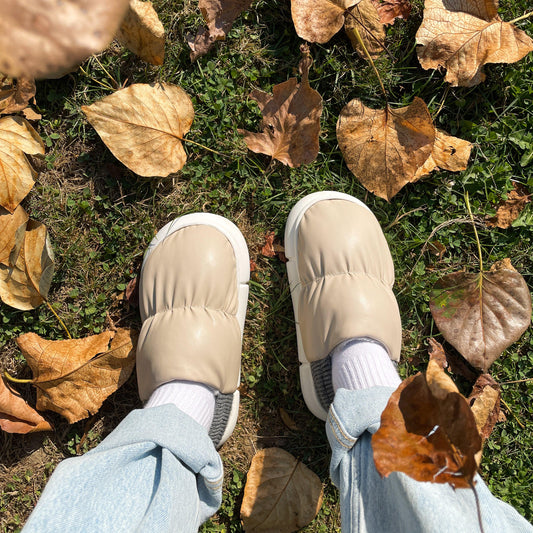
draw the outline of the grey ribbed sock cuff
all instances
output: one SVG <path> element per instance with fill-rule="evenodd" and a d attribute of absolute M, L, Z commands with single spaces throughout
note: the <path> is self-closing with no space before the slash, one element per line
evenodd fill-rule
<path fill-rule="evenodd" d="M 370 339 L 360 338 L 354 338 L 340 344 L 331 352 L 332 366 L 332 380 L 334 392 L 340 388 L 351 390 L 369 388 L 373 386 L 385 386 L 396 387 L 402 382 L 394 364 L 390 359 L 386 349 L 378 342 Z"/>

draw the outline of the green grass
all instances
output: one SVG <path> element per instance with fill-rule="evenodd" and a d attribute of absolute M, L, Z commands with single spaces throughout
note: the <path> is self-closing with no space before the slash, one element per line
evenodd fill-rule
<path fill-rule="evenodd" d="M 274 230 L 281 238 L 290 208 L 304 195 L 321 190 L 339 190 L 363 199 L 379 218 L 391 248 L 397 274 L 396 290 L 404 328 L 402 376 L 410 375 L 425 366 L 427 338 L 438 334 L 429 311 L 429 292 L 441 275 L 460 269 L 476 270 L 478 263 L 474 233 L 470 224 L 450 224 L 433 237 L 447 248 L 442 258 L 421 249 L 436 225 L 467 216 L 464 197 L 468 191 L 475 216 L 482 220 L 516 181 L 533 189 L 533 53 L 515 65 L 488 65 L 486 82 L 474 88 L 448 88 L 441 73 L 420 69 L 413 41 L 422 16 L 421 2 L 417 0 L 409 21 L 397 21 L 388 31 L 388 46 L 395 60 L 385 57 L 377 61 L 392 106 L 407 105 L 415 95 L 424 99 L 433 115 L 442 107 L 435 122 L 439 128 L 474 143 L 469 168 L 461 173 L 438 172 L 404 189 L 388 203 L 372 195 L 357 182 L 344 163 L 336 142 L 335 125 L 342 107 L 354 97 L 371 107 L 383 107 L 383 98 L 371 67 L 356 55 L 343 31 L 325 45 L 311 44 L 314 63 L 310 73 L 310 83 L 324 98 L 319 155 L 313 164 L 293 170 L 266 157 L 248 152 L 237 128 L 258 131 L 260 119 L 259 107 L 247 97 L 255 87 L 267 91 L 297 72 L 300 39 L 294 33 L 288 2 L 260 0 L 235 23 L 226 40 L 192 66 L 184 36 L 202 23 L 194 1 L 161 1 L 155 3 L 168 35 L 165 64 L 160 68 L 149 67 L 117 45 L 83 65 L 84 72 L 38 83 L 37 104 L 43 116 L 37 127 L 48 147 L 35 188 L 23 203 L 30 215 L 48 226 L 56 256 L 56 272 L 49 298 L 75 337 L 99 332 L 109 326 L 108 315 L 119 325 L 140 327 L 139 313 L 121 298 L 126 284 L 137 275 L 143 252 L 157 229 L 174 217 L 196 211 L 215 212 L 234 220 L 244 233 L 258 268 L 252 277 L 243 352 L 243 389 L 240 420 L 234 436 L 221 451 L 226 470 L 224 501 L 218 514 L 204 527 L 204 531 L 241 531 L 239 509 L 247 470 L 256 447 L 279 446 L 294 454 L 318 474 L 325 487 L 324 505 L 317 519 L 305 531 L 320 532 L 340 530 L 338 498 L 328 476 L 329 451 L 322 424 L 308 413 L 299 390 L 294 322 L 284 264 L 259 254 L 265 231 Z M 161 81 L 181 85 L 193 99 L 196 117 L 188 137 L 224 154 L 218 155 L 186 143 L 189 160 L 181 172 L 167 179 L 140 179 L 114 158 L 85 119 L 80 107 L 111 93 L 100 84 L 146 82 Z M 94 447 L 133 408 L 139 406 L 134 377 L 91 419 L 69 426 L 53 413 L 56 432 L 49 435 L 0 435 L 0 529 L 16 532 L 24 522 L 58 460 Z M 507 421 L 499 424 L 485 447 L 482 473 L 492 491 L 532 520 L 533 429 L 532 382 L 502 385 Z M 0 365 L 21 377 L 29 373 L 13 339 L 30 330 L 54 340 L 65 336 L 51 312 L 44 305 L 31 312 L 19 312 L 1 304 Z M 485 229 L 479 231 L 485 264 L 508 257 L 532 286 L 532 208 L 530 203 L 513 229 Z M 533 377 L 533 338 L 529 330 L 490 370 L 497 381 L 502 382 Z M 527 0 L 503 0 L 499 11 L 506 21 L 519 16 L 529 7 Z M 291 414 L 301 430 L 289 431 L 280 420 L 279 406 Z M 533 21 L 522 21 L 519 26 L 533 36 Z M 28 399 L 34 394 L 29 389 L 21 389 Z"/>

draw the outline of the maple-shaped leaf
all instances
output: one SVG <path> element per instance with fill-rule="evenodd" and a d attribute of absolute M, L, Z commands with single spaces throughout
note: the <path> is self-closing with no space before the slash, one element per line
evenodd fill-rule
<path fill-rule="evenodd" d="M 316 516 L 321 506 L 323 493 L 321 480 L 314 473 L 288 452 L 279 448 L 268 448 L 259 451 L 255 454 L 248 472 L 240 514 L 246 533 L 272 532 L 281 533 L 290 533 L 298 530 L 310 523 Z"/>
<path fill-rule="evenodd" d="M 367 49 L 372 57 L 377 57 L 384 47 L 385 32 L 376 8 L 372 3 L 372 0 L 291 0 L 291 13 L 296 32 L 302 38 L 310 42 L 326 43 L 344 26 L 354 47 L 362 57 L 367 57 L 355 35 L 355 28 L 358 31 Z"/>
<path fill-rule="evenodd" d="M 136 344 L 138 335 L 135 330 L 120 328 L 115 331 L 110 331 L 80 339 L 74 339 L 54 341 L 47 340 L 34 333 L 28 333 L 18 337 L 16 341 L 33 372 L 32 384 L 37 388 L 37 408 L 41 410 L 51 410 L 63 415 L 71 424 L 97 412 L 105 399 L 125 383 L 131 374 L 135 363 Z"/>
<path fill-rule="evenodd" d="M 471 365 L 485 372 L 507 347 L 519 339 L 531 322 L 531 296 L 525 280 L 512 266 L 510 260 L 507 259 L 494 264 L 489 271 L 478 273 L 456 272 L 445 276 L 436 283 L 430 298 L 430 309 L 437 326 L 447 341 L 454 346 Z"/>
<path fill-rule="evenodd" d="M 21 248 L 24 241 L 25 233 L 28 220 L 28 216 L 24 209 L 19 205 L 12 214 L 0 207 L 0 264 L 10 267 L 15 265 Z"/>
<path fill-rule="evenodd" d="M 16 80 L 8 78 L 0 74 L 0 114 L 7 114 L 16 113 L 23 110 L 28 107 L 30 100 L 35 97 L 36 88 L 34 79 L 22 77 Z"/>
<path fill-rule="evenodd" d="M 514 183 L 514 189 L 507 194 L 507 198 L 501 201 L 498 206 L 495 215 L 484 219 L 488 227 L 497 227 L 503 229 L 509 228 L 518 217 L 526 205 L 529 201 L 530 203 L 531 195 L 525 186 L 520 184 Z"/>
<path fill-rule="evenodd" d="M 490 375 L 485 373 L 480 375 L 474 384 L 473 389 L 467 400 L 468 400 L 475 418 L 478 431 L 484 442 L 490 435 L 495 425 L 499 421 L 500 415 L 500 397 L 501 399 L 500 387 L 496 381 Z"/>
<path fill-rule="evenodd" d="M 407 19 L 409 16 L 412 8 L 410 0 L 371 0 L 379 13 L 381 23 L 387 25 L 393 23 L 396 18 L 400 18 Z"/>
<path fill-rule="evenodd" d="M 413 181 L 417 180 L 428 175 L 434 170 L 446 170 L 456 172 L 466 170 L 472 147 L 472 144 L 465 140 L 449 135 L 441 130 L 436 129 L 435 141 L 432 152 L 424 164 L 416 171 Z"/>
<path fill-rule="evenodd" d="M 302 58 L 299 65 L 302 80 L 299 85 L 296 78 L 291 78 L 285 82 L 274 86 L 272 96 L 262 91 L 255 90 L 251 93 L 250 97 L 257 101 L 262 112 L 262 121 L 263 133 L 256 133 L 240 130 L 249 149 L 255 152 L 269 155 L 273 158 L 291 167 L 295 167 L 312 162 L 317 157 L 319 147 L 320 118 L 322 111 L 322 99 L 319 93 L 310 87 L 308 77 L 309 68 L 312 63 L 308 47 L 302 44 Z"/>
<path fill-rule="evenodd" d="M 29 310 L 35 308 L 46 300 L 54 272 L 54 256 L 46 227 L 41 223 L 31 220 L 27 223 L 23 244 L 19 252 L 14 265 L 8 266 L 0 263 L 0 297 L 4 303 L 21 310 Z"/>
<path fill-rule="evenodd" d="M 33 432 L 53 430 L 51 425 L 36 411 L 27 404 L 21 396 L 16 393 L 0 378 L 0 429 L 9 433 L 17 433 L 24 434 Z"/>
<path fill-rule="evenodd" d="M 130 0 L 128 10 L 116 36 L 117 40 L 127 48 L 143 60 L 154 65 L 162 65 L 164 60 L 165 30 L 151 2 L 138 0 Z"/>
<path fill-rule="evenodd" d="M 17 0 L 10 0 L 2 4 L 2 15 L 0 19 L 0 64 L 3 72 L 13 77 L 26 76 L 36 78 L 44 78 L 62 74 L 70 68 L 79 64 L 89 56 L 102 50 L 110 43 L 119 26 L 128 4 L 128 0 L 41 0 L 37 1 Z"/>
<path fill-rule="evenodd" d="M 419 61 L 424 69 L 436 69 L 443 68 L 447 70 L 445 80 L 453 86 L 473 86 L 483 81 L 486 77 L 481 68 L 488 63 L 514 63 L 533 50 L 533 41 L 526 33 L 509 23 L 502 21 L 498 14 L 498 0 L 426 0 L 423 21 L 416 35 Z"/>
<path fill-rule="evenodd" d="M 394 471 L 402 472 L 418 481 L 428 481 L 436 483 L 448 483 L 457 488 L 465 488 L 473 486 L 473 480 L 481 458 L 481 438 L 476 427 L 476 421 L 467 401 L 459 392 L 450 377 L 444 372 L 445 356 L 441 346 L 434 340 L 430 339 L 431 350 L 429 363 L 425 374 L 419 373 L 402 382 L 392 395 L 382 415 L 380 429 L 372 436 L 372 444 L 375 466 L 380 475 L 385 477 Z"/>
<path fill-rule="evenodd" d="M 44 143 L 32 126 L 23 118 L 15 116 L 0 117 L 0 205 L 12 213 L 29 192 L 34 184 L 35 173 L 25 154 L 44 154 Z"/>
<path fill-rule="evenodd" d="M 348 167 L 361 183 L 370 191 L 383 198 L 389 200 L 406 184 L 412 182 L 417 171 L 426 161 L 432 152 L 435 140 L 435 128 L 426 105 L 421 99 L 416 97 L 409 106 L 393 110 L 389 107 L 383 110 L 371 109 L 363 105 L 361 101 L 356 99 L 349 102 L 342 110 L 337 123 L 337 135 L 338 143 Z"/>
<path fill-rule="evenodd" d="M 183 137 L 190 129 L 194 116 L 192 101 L 185 91 L 178 86 L 162 83 L 154 84 L 135 84 L 120 90 L 88 106 L 82 106 L 82 110 L 105 144 L 120 161 L 138 175 L 148 177 L 157 176 L 164 177 L 183 168 L 187 157 L 182 144 Z"/>
<path fill-rule="evenodd" d="M 199 7 L 208 27 L 201 27 L 195 37 L 191 35 L 187 37 L 188 46 L 192 49 L 190 56 L 191 62 L 204 55 L 212 48 L 216 41 L 225 39 L 235 20 L 242 12 L 250 7 L 252 0 L 199 0 Z"/>

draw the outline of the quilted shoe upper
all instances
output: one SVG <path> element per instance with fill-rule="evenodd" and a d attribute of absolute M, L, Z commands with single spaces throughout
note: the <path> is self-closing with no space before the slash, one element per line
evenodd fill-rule
<path fill-rule="evenodd" d="M 337 344 L 352 337 L 368 337 L 380 341 L 387 349 L 392 360 L 399 360 L 401 345 L 401 322 L 396 299 L 391 289 L 394 282 L 394 267 L 388 246 L 377 219 L 367 208 L 350 201 L 338 199 L 317 202 L 307 209 L 300 222 L 298 233 L 298 266 L 301 289 L 299 303 L 298 319 L 306 358 L 310 362 L 321 360 L 328 355 Z"/>
<path fill-rule="evenodd" d="M 238 287 L 235 255 L 232 245 L 223 233 L 210 225 L 194 225 L 181 228 L 164 239 L 152 252 L 143 265 L 140 287 L 140 310 L 143 324 L 139 339 L 137 354 L 137 373 L 141 400 L 147 400 L 153 390 L 161 384 L 176 379 L 195 381 L 207 384 L 224 393 L 235 392 L 239 382 L 242 335 L 237 317 L 238 301 Z"/>

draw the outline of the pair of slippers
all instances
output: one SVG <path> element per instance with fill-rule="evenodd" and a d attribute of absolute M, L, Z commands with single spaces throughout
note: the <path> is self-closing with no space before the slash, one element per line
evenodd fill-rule
<path fill-rule="evenodd" d="M 141 400 L 146 401 L 158 386 L 175 379 L 200 382 L 216 389 L 214 418 L 209 434 L 217 449 L 229 438 L 237 421 L 239 402 L 240 364 L 250 271 L 247 245 L 239 229 L 229 220 L 214 214 L 196 213 L 177 218 L 162 228 L 151 242 L 144 256 L 140 279 L 140 311 L 143 322 L 137 350 L 137 375 Z M 291 210 L 285 229 L 285 254 L 295 316 L 302 391 L 307 405 L 313 414 L 325 420 L 333 395 L 329 354 L 337 344 L 353 337 L 373 338 L 385 345 L 392 360 L 398 360 L 401 342 L 401 325 L 396 301 L 391 289 L 394 282 L 394 271 L 388 246 L 376 218 L 362 202 L 348 195 L 335 192 L 318 192 L 303 198 Z"/>

